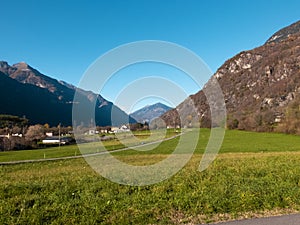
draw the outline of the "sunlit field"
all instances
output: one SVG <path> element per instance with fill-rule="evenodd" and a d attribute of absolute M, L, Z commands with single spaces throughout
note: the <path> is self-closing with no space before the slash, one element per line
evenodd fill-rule
<path fill-rule="evenodd" d="M 170 129 L 166 131 L 165 130 L 151 131 L 139 131 L 133 132 L 134 138 L 132 138 L 132 134 L 124 133 L 119 134 L 115 137 L 114 135 L 107 135 L 113 139 L 106 140 L 101 142 L 105 149 L 110 151 L 120 149 L 127 147 L 139 145 L 157 141 L 170 138 L 180 134 L 180 130 Z M 0 152 L 0 162 L 7 162 L 12 161 L 27 160 L 46 159 L 63 157 L 78 156 L 82 154 L 79 149 L 77 145 L 61 145 L 63 146 L 50 147 L 32 150 Z M 84 138 L 93 140 L 89 143 L 84 143 L 80 145 L 87 149 L 86 154 L 92 153 L 96 153 L 104 150 L 103 147 L 99 148 L 100 136 L 95 137 L 92 136 Z"/>
<path fill-rule="evenodd" d="M 151 224 L 198 224 L 240 218 L 279 214 L 298 211 L 300 207 L 300 137 L 291 135 L 246 132 L 240 131 L 226 131 L 225 139 L 216 160 L 203 172 L 198 172 L 198 167 L 209 136 L 209 130 L 202 129 L 200 133 L 200 139 L 194 155 L 187 165 L 175 175 L 169 179 L 151 186 L 140 186 L 136 187 L 117 184 L 102 177 L 93 170 L 83 158 L 0 166 L 0 224 Z M 114 153 L 115 157 L 129 164 L 138 165 L 144 165 L 158 162 L 166 157 L 178 143 L 178 137 L 161 143 L 155 150 L 147 152 L 133 150 Z M 60 151 L 67 149 L 75 150 L 75 146 L 61 147 Z M 0 153 L 0 159 L 7 159 L 7 153 Z M 10 152 L 12 159 L 20 152 Z"/>

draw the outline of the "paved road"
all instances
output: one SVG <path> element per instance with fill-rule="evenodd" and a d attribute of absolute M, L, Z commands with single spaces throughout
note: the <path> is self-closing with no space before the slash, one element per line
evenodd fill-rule
<path fill-rule="evenodd" d="M 300 214 L 293 214 L 291 215 L 277 216 L 265 218 L 246 219 L 244 220 L 227 222 L 211 224 L 208 225 L 300 225 Z"/>

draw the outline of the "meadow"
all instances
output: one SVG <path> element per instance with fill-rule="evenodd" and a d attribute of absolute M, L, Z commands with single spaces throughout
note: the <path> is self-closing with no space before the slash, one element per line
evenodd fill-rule
<path fill-rule="evenodd" d="M 12 151 L 0 152 L 0 163 L 3 162 L 30 160 L 44 159 L 65 157 L 78 156 L 82 154 L 79 149 L 77 145 L 60 145 L 62 146 L 49 147 L 38 149 L 22 151 Z M 150 134 L 150 131 L 137 131 L 132 133 L 136 138 L 134 139 L 129 135 L 125 133 L 118 134 L 115 138 L 102 142 L 103 146 L 108 150 L 115 150 L 124 148 L 126 146 L 133 146 L 138 145 L 142 142 L 144 143 L 151 142 L 172 137 L 179 133 L 173 130 L 174 129 L 170 129 L 166 131 L 152 131 Z M 97 149 L 95 143 L 91 142 L 89 143 L 83 143 L 80 145 L 89 150 L 87 150 L 86 154 L 96 153 L 100 151 Z M 92 136 L 90 137 L 86 137 L 86 139 L 94 139 Z M 109 134 L 108 137 L 115 137 Z"/>
<path fill-rule="evenodd" d="M 114 183 L 102 177 L 91 168 L 83 158 L 0 166 L 0 224 L 196 224 L 235 219 L 298 212 L 300 208 L 300 136 L 269 133 L 259 133 L 240 131 L 227 131 L 218 157 L 204 172 L 197 171 L 209 134 L 209 130 L 202 129 L 200 133 L 200 140 L 194 155 L 187 165 L 173 177 L 157 184 L 148 186 L 127 186 Z M 125 162 L 137 165 L 144 165 L 162 160 L 169 154 L 178 142 L 178 137 L 162 143 L 152 152 L 128 151 L 113 153 L 116 157 Z"/>

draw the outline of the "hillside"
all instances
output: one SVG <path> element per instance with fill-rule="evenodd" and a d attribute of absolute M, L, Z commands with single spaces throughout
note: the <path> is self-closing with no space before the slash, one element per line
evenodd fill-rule
<path fill-rule="evenodd" d="M 300 22 L 298 21 L 286 27 L 281 29 L 274 34 L 268 39 L 266 43 L 279 42 L 288 38 L 292 35 L 293 35 L 297 34 L 300 30 Z"/>
<path fill-rule="evenodd" d="M 218 80 L 220 86 L 223 92 L 227 110 L 227 125 L 229 128 L 262 131 L 270 131 L 275 130 L 293 133 L 299 132 L 300 116 L 299 104 L 300 100 L 300 21 L 277 32 L 263 45 L 252 50 L 242 52 L 225 62 L 207 83 L 211 83 L 214 79 Z M 202 122 L 202 126 L 210 127 L 210 112 L 203 89 L 190 97 L 197 107 L 199 113 L 203 115 Z M 185 114 L 194 114 L 189 111 L 190 100 L 186 100 L 175 109 L 185 111 Z M 177 111 L 173 110 L 166 113 L 161 117 L 169 124 L 171 124 Z M 184 124 L 186 121 L 180 121 Z M 178 117 L 176 122 L 179 123 Z"/>
<path fill-rule="evenodd" d="M 155 104 L 146 106 L 130 114 L 130 116 L 136 120 L 136 121 L 141 123 L 148 122 L 149 122 L 155 118 L 159 117 L 166 112 L 172 109 L 172 108 L 161 103 L 157 103 Z"/>
<path fill-rule="evenodd" d="M 128 115 L 110 102 L 105 100 L 103 97 L 92 92 L 79 89 L 62 81 L 58 81 L 43 74 L 31 67 L 25 63 L 18 63 L 11 66 L 6 62 L 0 60 L 0 106 L 1 104 L 0 114 L 9 114 L 23 117 L 24 116 L 33 124 L 38 123 L 42 124 L 46 123 L 55 126 L 61 123 L 66 126 L 72 125 L 72 109 L 74 94 L 77 89 L 80 94 L 81 101 L 77 104 L 83 104 L 87 107 L 96 102 L 95 109 L 96 124 L 102 126 L 111 125 L 111 109 L 114 108 L 114 113 L 116 113 L 120 119 L 119 122 L 128 121 Z M 135 122 L 131 117 L 130 122 Z M 84 121 L 76 121 L 80 123 Z"/>

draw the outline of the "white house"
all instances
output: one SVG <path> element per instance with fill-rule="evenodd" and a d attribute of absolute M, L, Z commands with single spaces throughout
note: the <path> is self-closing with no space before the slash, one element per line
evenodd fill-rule
<path fill-rule="evenodd" d="M 119 129 L 118 127 L 116 128 L 117 127 L 112 127 L 111 130 L 112 132 L 116 133 L 129 132 L 130 130 L 126 125 L 122 125 Z"/>
<path fill-rule="evenodd" d="M 59 138 L 58 136 L 53 136 L 51 137 L 47 137 L 43 140 L 42 141 L 43 144 L 59 144 L 59 143 L 63 145 L 66 144 L 70 143 L 72 138 L 70 137 L 63 137 Z"/>

